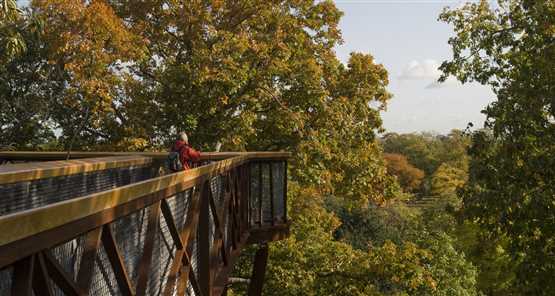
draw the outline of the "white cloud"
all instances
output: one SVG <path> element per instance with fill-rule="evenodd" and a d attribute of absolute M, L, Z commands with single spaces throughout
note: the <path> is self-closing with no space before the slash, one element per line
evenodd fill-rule
<path fill-rule="evenodd" d="M 424 88 L 429 89 L 433 89 L 456 86 L 461 84 L 453 77 L 448 77 L 447 80 L 441 83 L 437 81 L 442 74 L 442 73 L 439 69 L 440 63 L 433 59 L 425 59 L 427 60 L 420 61 L 414 60 L 409 63 L 398 77 L 401 80 L 423 80 L 432 81 Z"/>
<path fill-rule="evenodd" d="M 441 74 L 441 71 L 438 69 L 440 65 L 436 60 L 428 59 L 421 62 L 414 60 L 409 63 L 401 73 L 398 78 L 402 80 L 415 80 L 426 79 L 426 80 L 430 79 L 437 80 Z"/>

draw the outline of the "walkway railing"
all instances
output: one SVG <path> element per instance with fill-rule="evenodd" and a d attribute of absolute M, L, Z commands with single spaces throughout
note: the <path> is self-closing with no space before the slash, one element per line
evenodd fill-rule
<path fill-rule="evenodd" d="M 12 188 L 27 188 L 27 195 L 20 194 L 22 199 L 34 197 L 38 201 L 20 205 L 0 216 L 0 295 L 149 295 L 220 295 L 225 292 L 232 266 L 245 245 L 251 243 L 262 244 L 283 238 L 289 234 L 286 207 L 288 153 L 236 153 L 206 154 L 205 159 L 209 164 L 184 172 L 154 177 L 164 154 L 105 154 L 102 160 L 91 160 L 14 164 L 0 167 L 0 199 L 19 191 Z M 267 249 L 262 248 L 256 256 L 263 258 L 256 263 L 249 292 L 259 296 L 262 285 Z M 3 160 L 56 159 L 54 153 L 25 155 L 10 152 L 0 154 Z M 86 191 L 87 195 L 69 194 L 62 189 L 68 186 Z M 58 191 L 65 194 L 62 199 L 55 199 Z M 10 170 L 19 175 L 10 177 Z M 0 200 L 8 205 L 10 201 Z"/>

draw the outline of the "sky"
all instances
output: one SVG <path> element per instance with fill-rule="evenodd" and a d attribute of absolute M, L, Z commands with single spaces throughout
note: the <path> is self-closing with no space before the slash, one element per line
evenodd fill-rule
<path fill-rule="evenodd" d="M 353 51 L 372 54 L 377 62 L 383 64 L 389 72 L 390 80 L 389 91 L 394 95 L 382 116 L 387 132 L 407 133 L 412 132 L 428 132 L 447 133 L 453 129 L 465 129 L 470 121 L 477 127 L 483 126 L 485 116 L 479 112 L 494 99 L 494 94 L 489 88 L 475 83 L 462 85 L 453 78 L 441 85 L 436 82 L 441 72 L 437 68 L 443 60 L 447 60 L 453 55 L 447 41 L 454 33 L 449 25 L 436 21 L 444 6 L 458 7 L 461 1 L 403 0 L 336 0 L 336 6 L 344 12 L 340 25 L 344 42 L 336 48 L 337 56 L 344 62 L 348 61 L 349 55 Z"/>

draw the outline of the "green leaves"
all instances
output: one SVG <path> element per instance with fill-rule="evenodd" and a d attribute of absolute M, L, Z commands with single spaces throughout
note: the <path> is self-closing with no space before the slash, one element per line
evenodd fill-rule
<path fill-rule="evenodd" d="M 475 284 L 475 268 L 465 260 L 463 256 L 453 248 L 452 241 L 446 236 L 433 237 L 428 235 L 411 236 L 406 233 L 396 238 L 396 243 L 389 239 L 395 236 L 394 232 L 412 229 L 410 222 L 403 226 L 399 225 L 400 221 L 408 218 L 410 213 L 399 208 L 360 208 L 350 212 L 339 203 L 332 206 L 333 212 L 325 209 L 323 197 L 313 188 L 303 188 L 292 182 L 289 198 L 293 223 L 291 238 L 271 244 L 269 265 L 263 295 L 470 295 L 476 295 Z M 331 234 L 339 229 L 337 228 L 352 231 L 351 236 L 338 241 L 332 239 Z M 239 275 L 247 277 L 249 273 L 248 265 L 242 265 L 238 271 Z M 388 214 L 374 217 L 372 215 L 381 212 L 388 212 Z M 385 228 L 381 232 L 372 226 Z M 241 291 L 241 287 L 234 287 L 234 291 Z M 382 237 L 371 236 L 377 233 Z M 331 198 L 328 202 L 337 200 Z"/>
<path fill-rule="evenodd" d="M 0 1 L 0 25 L 4 24 L 5 23 L 14 21 L 18 19 L 21 12 L 18 8 L 15 0 L 4 0 Z"/>
<path fill-rule="evenodd" d="M 455 196 L 458 190 L 463 187 L 466 182 L 468 173 L 464 168 L 458 168 L 450 165 L 446 163 L 442 163 L 434 173 L 431 178 L 431 189 L 430 193 L 435 196 L 444 197 Z"/>
<path fill-rule="evenodd" d="M 491 86 L 497 95 L 497 100 L 484 110 L 488 118 L 485 126 L 492 132 L 478 132 L 473 135 L 473 143 L 470 151 L 471 157 L 469 182 L 464 191 L 464 209 L 469 219 L 476 221 L 490 231 L 508 238 L 510 253 L 517 267 L 517 277 L 515 285 L 522 294 L 546 295 L 555 288 L 551 280 L 555 264 L 555 250 L 551 247 L 555 229 L 553 206 L 555 188 L 553 184 L 555 157 L 555 126 L 552 99 L 555 93 L 553 83 L 555 76 L 555 6 L 553 1 L 498 1 L 498 8 L 492 8 L 484 1 L 478 4 L 470 4 L 458 9 L 444 12 L 440 18 L 454 26 L 456 36 L 450 40 L 453 50 L 453 59 L 444 63 L 442 69 L 446 75 L 454 75 L 462 81 L 477 81 Z"/>
<path fill-rule="evenodd" d="M 18 8 L 15 0 L 0 0 L 0 62 L 5 63 L 22 53 L 26 50 L 26 44 L 20 31 L 22 29 L 20 20 L 22 12 Z"/>

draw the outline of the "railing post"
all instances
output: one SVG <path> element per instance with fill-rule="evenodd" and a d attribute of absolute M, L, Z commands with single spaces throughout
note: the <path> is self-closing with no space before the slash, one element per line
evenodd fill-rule
<path fill-rule="evenodd" d="M 88 293 L 89 291 L 93 276 L 94 271 L 95 259 L 96 259 L 98 250 L 100 246 L 102 231 L 103 227 L 98 227 L 86 233 L 84 241 L 83 254 L 80 261 L 78 274 L 77 277 L 77 282 L 79 286 L 84 292 Z"/>
<path fill-rule="evenodd" d="M 12 296 L 30 296 L 33 294 L 32 291 L 33 278 L 35 261 L 35 254 L 20 260 L 14 264 L 14 268 L 12 282 Z"/>
<path fill-rule="evenodd" d="M 140 261 L 138 271 L 137 286 L 137 290 L 136 292 L 138 296 L 146 295 L 150 268 L 152 262 L 152 258 L 154 247 L 155 240 L 157 239 L 157 234 L 159 230 L 160 217 L 161 207 L 161 201 L 158 201 L 149 207 L 149 212 L 146 236 L 142 257 Z"/>
<path fill-rule="evenodd" d="M 237 241 L 239 240 L 240 236 L 245 229 L 242 222 L 242 209 L 241 211 L 243 197 L 244 193 L 242 189 L 242 179 L 241 166 L 233 170 L 232 175 L 233 173 L 232 183 L 233 189 L 235 193 L 234 198 L 232 201 L 233 205 L 232 208 L 237 219 Z"/>
<path fill-rule="evenodd" d="M 251 183 L 250 178 L 250 163 L 247 163 L 243 165 L 243 174 L 242 176 L 243 180 L 242 185 L 243 183 L 243 189 L 245 193 L 243 196 L 243 203 L 244 219 L 243 221 L 245 229 L 248 230 L 250 229 L 250 197 L 251 199 L 250 191 L 250 187 Z"/>
<path fill-rule="evenodd" d="M 288 161 L 286 160 L 284 160 L 284 174 L 283 183 L 284 181 L 283 188 L 284 208 L 283 214 L 283 218 L 282 218 L 284 223 L 287 223 L 288 218 L 287 215 L 287 206 L 288 208 L 287 197 L 288 192 L 287 188 L 288 180 L 287 181 L 288 175 Z"/>
<path fill-rule="evenodd" d="M 243 220 L 244 222 L 244 215 L 243 211 L 244 205 L 244 198 L 245 194 L 244 189 L 244 171 L 242 166 L 239 167 L 235 169 L 236 175 L 236 182 L 237 186 L 236 186 L 238 193 L 236 197 L 236 208 L 238 220 L 238 225 L 239 233 L 241 234 L 246 230 Z"/>
<path fill-rule="evenodd" d="M 131 296 L 136 295 L 126 270 L 122 255 L 120 253 L 113 234 L 109 224 L 105 224 L 102 231 L 101 238 L 106 254 L 111 265 L 113 270 L 116 281 L 118 284 L 120 291 L 121 295 Z"/>
<path fill-rule="evenodd" d="M 264 223 L 263 218 L 263 187 L 264 189 L 263 182 L 263 167 L 262 162 L 258 162 L 259 174 L 258 179 L 259 177 L 258 186 L 259 191 L 258 210 L 259 222 L 258 220 L 259 227 L 262 227 L 263 223 Z"/>
<path fill-rule="evenodd" d="M 269 170 L 269 194 L 270 202 L 271 224 L 273 227 L 275 223 L 275 219 L 274 200 L 273 181 L 273 167 L 272 162 L 268 162 Z"/>
<path fill-rule="evenodd" d="M 212 296 L 211 290 L 212 282 L 211 276 L 210 247 L 210 228 L 209 230 L 210 216 L 209 214 L 210 208 L 209 200 L 210 196 L 210 190 L 209 181 L 205 181 L 202 186 L 202 192 L 201 192 L 199 220 L 198 235 L 199 261 L 198 267 L 200 287 L 202 296 Z"/>

